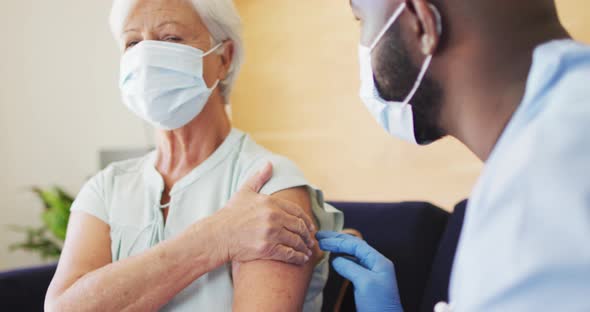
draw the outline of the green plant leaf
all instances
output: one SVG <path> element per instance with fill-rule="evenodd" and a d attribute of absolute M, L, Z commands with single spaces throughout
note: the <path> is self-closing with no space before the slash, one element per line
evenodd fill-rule
<path fill-rule="evenodd" d="M 74 197 L 73 197 L 66 192 L 61 188 L 59 187 L 55 187 L 55 189 L 58 193 L 60 197 L 63 200 L 70 203 L 70 204 L 73 203 L 74 199 Z"/>
<path fill-rule="evenodd" d="M 60 240 L 65 240 L 67 225 L 69 219 L 71 206 L 73 202 L 74 198 L 66 193 L 64 190 L 58 187 L 55 187 L 49 190 L 45 190 L 38 188 L 34 188 L 35 191 L 44 203 L 46 209 L 42 215 L 42 219 L 44 222 L 46 227 Z"/>
<path fill-rule="evenodd" d="M 39 228 L 19 226 L 7 226 L 10 230 L 25 234 L 25 241 L 8 246 L 10 250 L 23 250 L 38 253 L 43 259 L 58 258 L 62 251 L 61 243 L 65 240 L 67 227 L 69 219 L 71 206 L 75 198 L 59 187 L 55 187 L 48 189 L 42 189 L 34 186 L 33 191 L 41 200 L 45 208 L 41 215 L 42 220 L 44 225 Z"/>
<path fill-rule="evenodd" d="M 21 243 L 14 244 L 9 246 L 9 250 L 13 251 L 17 250 L 21 250 L 33 252 L 37 253 L 44 259 L 57 258 L 61 253 L 61 246 L 56 242 L 46 235 L 46 229 L 42 227 L 43 228 L 26 228 L 25 231 L 27 233 L 27 237 L 25 241 Z M 23 229 L 19 228 L 19 232 Z"/>
<path fill-rule="evenodd" d="M 61 240 L 65 240 L 66 233 L 68 220 L 62 215 L 56 212 L 52 211 L 47 211 L 42 214 L 43 220 L 46 226 L 57 238 Z"/>
<path fill-rule="evenodd" d="M 73 201 L 72 197 L 68 195 L 61 189 L 57 187 L 48 190 L 44 190 L 39 188 L 34 188 L 35 193 L 37 193 L 43 202 L 46 209 L 51 210 L 56 210 L 62 213 L 67 214 L 69 213 L 69 210 Z"/>

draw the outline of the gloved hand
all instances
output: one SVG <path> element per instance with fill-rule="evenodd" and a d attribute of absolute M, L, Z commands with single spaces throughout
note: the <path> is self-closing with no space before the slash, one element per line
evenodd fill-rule
<path fill-rule="evenodd" d="M 341 275 L 353 283 L 357 311 L 362 312 L 402 312 L 403 310 L 400 300 L 394 266 L 392 262 L 373 248 L 368 245 L 365 241 L 350 235 L 333 232 L 322 231 L 317 233 L 316 237 L 322 250 L 334 253 L 339 253 L 349 255 L 355 258 L 357 262 L 343 257 L 338 257 L 334 259 L 332 264 L 334 269 Z"/>

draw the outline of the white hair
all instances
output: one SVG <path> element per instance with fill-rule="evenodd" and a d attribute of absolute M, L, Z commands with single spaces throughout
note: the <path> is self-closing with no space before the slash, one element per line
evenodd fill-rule
<path fill-rule="evenodd" d="M 242 37 L 242 30 L 241 19 L 235 6 L 232 0 L 184 0 L 191 3 L 210 33 L 214 42 L 217 43 L 229 40 L 233 42 L 234 50 L 233 60 L 226 78 L 220 82 L 220 90 L 227 103 L 236 78 L 244 59 L 244 47 Z M 123 32 L 124 25 L 131 11 L 138 0 L 114 0 L 110 16 L 110 24 L 111 30 L 116 39 L 119 39 Z M 224 52 L 220 49 L 218 53 Z"/>

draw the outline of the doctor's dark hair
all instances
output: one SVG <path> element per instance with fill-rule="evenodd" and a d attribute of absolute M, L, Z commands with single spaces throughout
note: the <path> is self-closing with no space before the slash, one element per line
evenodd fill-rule
<path fill-rule="evenodd" d="M 402 37 L 399 24 L 394 24 L 385 34 L 380 42 L 376 47 L 374 54 L 374 60 L 375 84 L 380 95 L 385 101 L 403 101 L 412 89 L 420 71 L 420 66 L 415 65 Z M 410 101 L 414 118 L 414 130 L 418 144 L 424 144 L 443 138 L 446 134 L 440 125 L 440 117 L 443 91 L 440 85 L 427 73 L 424 78 L 414 97 Z"/>
<path fill-rule="evenodd" d="M 240 70 L 244 60 L 244 49 L 241 19 L 235 6 L 233 0 L 185 0 L 192 5 L 203 21 L 211 35 L 212 39 L 214 45 L 227 40 L 233 41 L 234 51 L 233 62 L 230 68 L 227 78 L 220 82 L 220 90 L 222 95 L 227 103 L 236 78 Z M 115 38 L 118 39 L 122 33 L 125 22 L 134 6 L 139 0 L 114 0 L 109 19 L 111 31 Z M 217 53 L 222 54 L 224 49 L 219 49 Z"/>

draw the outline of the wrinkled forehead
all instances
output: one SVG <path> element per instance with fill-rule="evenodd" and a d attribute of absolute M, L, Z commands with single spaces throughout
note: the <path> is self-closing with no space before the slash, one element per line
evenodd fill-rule
<path fill-rule="evenodd" d="M 393 13 L 405 0 L 349 0 L 354 15 L 361 22 L 361 43 L 364 45 L 369 45 L 383 28 Z"/>

